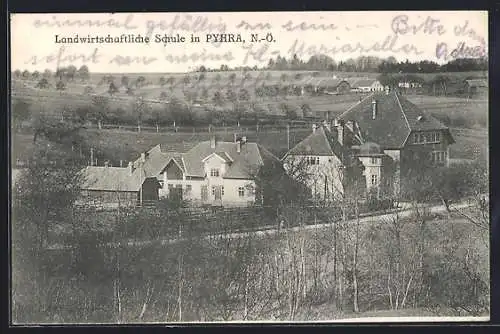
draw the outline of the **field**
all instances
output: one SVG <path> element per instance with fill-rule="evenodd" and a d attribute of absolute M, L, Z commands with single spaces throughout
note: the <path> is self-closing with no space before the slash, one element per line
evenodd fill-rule
<path fill-rule="evenodd" d="M 56 81 L 53 77 L 49 79 L 50 88 L 44 89 L 35 88 L 37 81 L 26 79 L 22 80 L 16 79 L 12 81 L 12 91 L 13 99 L 23 99 L 35 104 L 47 112 L 54 112 L 58 109 L 67 107 L 70 99 L 72 106 L 89 106 L 92 100 L 91 95 L 104 95 L 110 98 L 111 108 L 131 109 L 132 102 L 140 96 L 155 109 L 165 109 L 166 104 L 174 97 L 194 110 L 204 111 L 216 107 L 213 99 L 216 93 L 220 93 L 224 99 L 216 104 L 218 108 L 232 110 L 234 105 L 226 95 L 231 91 L 237 94 L 245 90 L 246 97 L 238 102 L 238 106 L 246 110 L 254 110 L 272 114 L 283 114 L 280 105 L 285 103 L 292 109 L 300 111 L 303 105 L 307 105 L 314 111 L 326 111 L 341 112 L 357 101 L 360 96 L 356 94 L 344 96 L 296 96 L 290 93 L 288 96 L 264 97 L 256 95 L 256 88 L 265 85 L 297 85 L 302 84 L 314 75 L 323 78 L 335 76 L 339 78 L 348 77 L 362 77 L 377 78 L 378 73 L 320 72 L 308 71 L 249 71 L 244 74 L 240 71 L 228 72 L 204 72 L 202 81 L 199 76 L 203 73 L 130 73 L 117 74 L 91 73 L 89 79 L 84 82 L 78 80 L 66 83 L 66 89 L 61 92 L 55 90 Z M 461 81 L 470 76 L 485 76 L 482 72 L 461 72 L 457 73 L 438 73 L 448 75 L 452 80 Z M 112 75 L 119 91 L 109 97 L 108 91 L 109 85 L 105 79 Z M 122 87 L 122 77 L 127 77 L 129 84 L 133 89 L 133 93 L 127 92 L 126 87 Z M 138 88 L 134 84 L 136 79 L 143 76 L 144 82 Z M 417 74 L 427 80 L 438 74 Z M 160 78 L 164 78 L 167 82 L 161 85 Z M 84 90 L 91 89 L 90 93 Z M 233 74 L 235 79 L 230 79 Z"/>
<path fill-rule="evenodd" d="M 300 81 L 294 77 L 298 72 L 286 71 L 249 72 L 252 78 L 241 83 L 242 72 L 233 72 L 237 75 L 233 84 L 229 78 L 231 72 L 206 72 L 204 81 L 194 81 L 195 73 L 190 73 L 191 80 L 189 84 L 183 85 L 182 80 L 186 74 L 152 73 L 145 74 L 135 73 L 114 75 L 118 83 L 122 75 L 128 76 L 131 82 L 141 75 L 145 76 L 147 85 L 137 89 L 134 94 L 144 96 L 145 101 L 151 105 L 152 110 L 165 111 L 168 107 L 168 100 L 173 96 L 185 102 L 185 91 L 200 92 L 207 90 L 206 96 L 200 101 L 187 103 L 196 116 L 207 114 L 207 109 L 214 108 L 212 97 L 216 91 L 226 92 L 228 88 L 236 92 L 242 87 L 248 90 L 250 96 L 248 101 L 242 101 L 238 104 L 244 108 L 262 111 L 265 114 L 283 115 L 282 103 L 296 110 L 300 116 L 303 105 L 308 105 L 314 116 L 316 112 L 329 111 L 332 117 L 341 113 L 359 101 L 363 94 L 299 96 L 259 97 L 255 96 L 254 88 L 263 83 L 279 83 L 283 74 L 288 76 L 287 83 Z M 468 99 L 455 97 L 431 96 L 410 94 L 406 97 L 418 106 L 450 127 L 457 143 L 451 146 L 451 159 L 486 158 L 488 153 L 487 129 L 488 123 L 488 99 Z M 113 129 L 88 129 L 80 131 L 83 139 L 82 154 L 87 155 L 91 146 L 95 148 L 98 160 L 109 159 L 114 166 L 121 160 L 127 161 L 135 158 L 142 152 L 160 143 L 176 145 L 183 142 L 196 142 L 210 137 L 206 127 L 195 126 L 188 130 L 184 129 L 177 133 L 173 132 L 170 123 L 166 123 L 170 128 L 162 125 L 157 133 L 150 130 L 137 133 L 133 128 L 128 131 Z M 92 96 L 84 93 L 85 86 L 93 86 L 96 94 L 109 96 L 106 85 L 97 85 L 106 74 L 102 73 L 91 74 L 88 83 L 76 82 L 69 82 L 65 91 L 56 91 L 53 86 L 48 89 L 35 89 L 36 81 L 16 80 L 12 81 L 13 100 L 23 99 L 29 101 L 33 112 L 50 114 L 59 118 L 63 109 L 90 106 L 92 102 Z M 257 132 L 255 125 L 237 130 L 248 137 L 250 141 L 258 142 L 280 157 L 288 150 L 286 129 L 281 126 L 271 130 L 262 128 Z M 110 97 L 110 109 L 119 108 L 123 111 L 122 116 L 132 121 L 128 126 L 133 127 L 133 114 L 132 107 L 135 97 L 120 92 Z M 27 134 L 17 133 L 13 135 L 13 160 L 29 155 L 32 144 L 31 136 Z M 309 127 L 305 129 L 291 129 L 289 146 L 292 147 L 310 133 Z M 235 131 L 233 123 L 233 128 L 221 126 L 213 129 L 222 140 L 232 140 Z M 158 82 L 160 77 L 174 77 L 175 83 L 162 88 Z M 218 108 L 232 110 L 234 106 L 227 100 Z M 377 73 L 348 73 L 355 76 L 374 77 Z M 169 96 L 164 102 L 158 100 L 162 90 Z M 478 73 L 452 73 L 465 78 Z M 311 76 L 310 72 L 300 72 L 302 77 Z M 323 72 L 318 75 L 326 76 L 332 73 Z M 347 73 L 336 73 L 341 76 Z M 215 80 L 219 75 L 221 80 Z"/>
<path fill-rule="evenodd" d="M 369 72 L 360 73 L 356 72 L 322 71 L 308 71 L 286 70 L 282 71 L 274 70 L 267 70 L 263 71 L 251 71 L 245 72 L 250 74 L 254 78 L 260 77 L 262 72 L 266 77 L 268 72 L 273 79 L 279 79 L 283 73 L 293 78 L 296 74 L 301 74 L 305 77 L 314 75 L 312 74 L 317 72 L 316 76 L 321 77 L 330 77 L 334 75 L 339 78 L 350 77 L 360 77 L 375 78 L 381 73 Z M 426 73 L 407 73 L 410 75 L 416 75 L 420 76 L 426 80 L 429 80 L 440 74 L 445 75 L 462 80 L 470 76 L 475 76 L 482 77 L 488 74 L 481 71 L 473 71 L 471 72 L 460 72 Z M 144 76 L 153 82 L 157 82 L 161 76 L 167 78 L 171 76 L 175 78 L 182 78 L 187 74 L 183 73 L 123 73 L 119 76 L 125 75 L 131 79 L 135 79 L 140 76 Z M 229 71 L 217 72 L 204 72 L 207 80 L 212 80 L 219 75 L 221 76 L 221 81 L 229 81 L 230 75 L 234 73 L 236 76 L 236 81 L 240 81 L 244 73 L 243 71 Z M 91 73 L 90 82 L 98 83 L 104 76 L 112 75 L 118 77 L 118 75 L 114 73 Z M 192 76 L 199 75 L 200 72 L 187 73 Z"/>

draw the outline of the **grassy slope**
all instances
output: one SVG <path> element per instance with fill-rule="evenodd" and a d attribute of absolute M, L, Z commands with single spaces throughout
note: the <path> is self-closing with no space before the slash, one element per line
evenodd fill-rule
<path fill-rule="evenodd" d="M 129 131 L 105 130 L 88 129 L 81 131 L 87 145 L 96 148 L 96 154 L 100 157 L 116 160 L 122 159 L 126 161 L 136 158 L 141 153 L 160 143 L 170 144 L 174 147 L 183 141 L 194 142 L 210 139 L 210 135 L 206 133 L 158 133 L 144 132 L 140 133 Z M 488 152 L 487 129 L 463 129 L 453 128 L 451 132 L 457 142 L 450 147 L 450 157 L 456 159 L 472 159 L 477 158 L 486 159 Z M 251 132 L 246 133 L 248 140 L 258 142 L 280 157 L 287 150 L 286 133 L 284 129 L 279 131 L 258 134 Z M 12 158 L 14 162 L 16 158 L 22 159 L 29 155 L 33 146 L 33 135 L 14 133 L 12 137 Z M 307 129 L 290 131 L 291 148 L 311 132 Z M 233 133 L 218 132 L 219 139 L 232 141 Z"/>
<path fill-rule="evenodd" d="M 476 130 L 468 129 L 452 129 L 452 133 L 456 139 L 457 143 L 451 147 L 451 157 L 461 159 L 465 158 L 478 157 L 484 158 L 488 151 L 487 132 L 484 126 L 487 122 L 488 100 L 467 100 L 458 98 L 408 95 L 409 100 L 413 102 L 423 109 L 433 114 L 446 116 L 451 119 L 458 118 L 475 120 L 484 127 Z M 174 143 L 185 140 L 189 141 L 208 140 L 208 134 L 201 135 L 162 133 L 146 133 L 122 132 L 107 130 L 101 132 L 94 130 L 87 130 L 82 133 L 88 145 L 95 147 L 101 156 L 109 155 L 104 152 L 112 152 L 112 158 L 127 160 L 134 158 L 140 153 L 159 143 Z M 58 92 L 53 90 L 41 91 L 29 86 L 34 86 L 35 82 L 27 82 L 27 88 L 19 81 L 13 81 L 14 91 L 21 96 L 30 98 L 35 102 L 32 107 L 37 111 L 55 112 L 60 107 L 82 105 L 88 105 L 91 97 L 85 96 L 77 96 L 79 92 L 83 92 L 83 85 L 78 83 L 70 84 L 66 92 Z M 310 105 L 312 110 L 330 110 L 337 114 L 342 112 L 357 102 L 360 96 L 353 94 L 340 96 L 296 97 L 260 100 L 256 99 L 257 103 L 279 114 L 279 103 L 286 103 L 297 108 L 306 103 Z M 250 140 L 259 142 L 281 157 L 287 148 L 285 131 L 280 133 L 262 133 L 258 136 L 254 133 L 246 133 Z M 30 135 L 14 134 L 13 139 L 13 156 L 24 155 L 28 154 L 32 144 Z M 120 96 L 112 103 L 125 109 L 130 106 L 132 100 L 129 96 Z M 305 137 L 309 131 L 291 131 L 291 147 Z M 143 88 L 152 95 L 159 93 L 158 86 Z M 91 80 L 94 84 L 101 78 L 103 74 L 93 74 Z M 216 72 L 207 73 L 207 85 Z M 181 88 L 177 87 L 173 92 L 174 95 L 182 95 Z M 232 133 L 221 133 L 228 140 L 232 140 Z M 227 84 L 228 73 L 221 73 Z M 38 97 L 41 94 L 48 96 L 40 101 Z M 456 75 L 470 75 L 470 73 L 456 73 Z M 283 72 L 276 71 L 272 74 L 280 74 Z M 162 74 L 155 74 L 159 78 Z"/>

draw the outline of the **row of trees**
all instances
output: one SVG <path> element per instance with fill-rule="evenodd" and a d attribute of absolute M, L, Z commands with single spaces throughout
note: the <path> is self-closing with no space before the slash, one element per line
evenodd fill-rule
<path fill-rule="evenodd" d="M 49 80 L 53 77 L 58 79 L 61 81 L 74 81 L 78 79 L 82 81 L 86 81 L 89 79 L 90 75 L 89 69 L 87 65 L 83 65 L 77 69 L 74 65 L 70 65 L 66 67 L 59 67 L 54 73 L 50 69 L 46 69 L 42 72 L 36 71 L 31 72 L 27 70 L 22 71 L 17 69 L 12 72 L 14 79 L 23 79 L 38 80 L 42 78 L 48 80 Z"/>
<path fill-rule="evenodd" d="M 392 73 L 428 73 L 451 72 L 484 71 L 488 71 L 488 63 L 487 58 L 462 58 L 452 60 L 442 65 L 432 61 L 426 61 L 411 62 L 407 59 L 399 62 L 392 56 L 385 59 L 373 56 L 361 56 L 354 59 L 352 58 L 342 61 L 336 61 L 331 57 L 324 55 L 315 55 L 310 57 L 307 61 L 300 59 L 295 55 L 289 59 L 278 55 L 275 59 L 271 58 L 268 63 L 267 69 L 272 70 L 299 70 L 328 71 L 353 72 L 369 72 Z"/>
<path fill-rule="evenodd" d="M 24 100 L 18 100 L 13 104 L 12 115 L 12 128 L 18 130 L 32 128 L 36 128 L 36 124 L 42 119 L 48 120 L 69 122 L 82 125 L 91 123 L 101 127 L 105 124 L 114 124 L 124 126 L 137 126 L 139 132 L 141 126 L 180 126 L 226 126 L 239 124 L 242 126 L 272 124 L 275 120 L 271 119 L 264 114 L 269 112 L 251 105 L 246 107 L 238 106 L 236 101 L 233 110 L 217 109 L 205 109 L 198 112 L 191 110 L 189 106 L 174 97 L 169 103 L 161 107 L 152 107 L 139 97 L 130 103 L 130 108 L 113 108 L 106 96 L 93 96 L 90 106 L 72 107 L 66 107 L 53 110 L 48 115 L 46 110 L 40 110 Z M 311 111 L 309 104 L 305 103 L 298 107 L 284 102 L 274 107 L 273 111 L 283 119 L 293 120 L 302 115 L 310 115 Z M 247 110 L 247 107 L 254 109 Z"/>

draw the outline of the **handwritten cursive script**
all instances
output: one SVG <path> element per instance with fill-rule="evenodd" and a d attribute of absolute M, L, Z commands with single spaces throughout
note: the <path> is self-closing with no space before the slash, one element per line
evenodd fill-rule
<path fill-rule="evenodd" d="M 65 19 L 61 20 L 56 16 L 52 16 L 51 19 L 43 20 L 35 20 L 32 25 L 36 28 L 42 28 L 47 27 L 51 28 L 55 27 L 59 28 L 70 27 L 86 27 L 91 28 L 95 27 L 100 28 L 108 28 L 125 29 L 130 30 L 139 28 L 137 26 L 132 24 L 133 18 L 134 18 L 133 14 L 128 14 L 124 20 L 120 20 L 113 18 L 108 19 L 104 20 L 75 20 Z"/>
<path fill-rule="evenodd" d="M 442 35 L 446 33 L 445 27 L 441 24 L 439 19 L 436 19 L 429 16 L 422 22 L 418 24 L 410 24 L 408 15 L 399 15 L 394 17 L 391 24 L 392 31 L 396 34 L 404 35 L 407 34 L 411 34 L 415 35 L 419 33 L 430 35 L 437 33 L 438 35 Z"/>

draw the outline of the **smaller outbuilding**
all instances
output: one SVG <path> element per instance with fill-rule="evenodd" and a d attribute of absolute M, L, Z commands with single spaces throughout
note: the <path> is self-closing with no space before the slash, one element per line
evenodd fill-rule
<path fill-rule="evenodd" d="M 127 206 L 132 205 L 139 205 L 158 200 L 159 195 L 160 184 L 155 177 L 147 177 L 145 172 L 140 166 L 136 167 L 131 161 L 127 167 L 88 166 L 82 171 L 83 183 L 81 188 L 83 197 L 89 202 L 113 204 L 118 204 Z"/>

